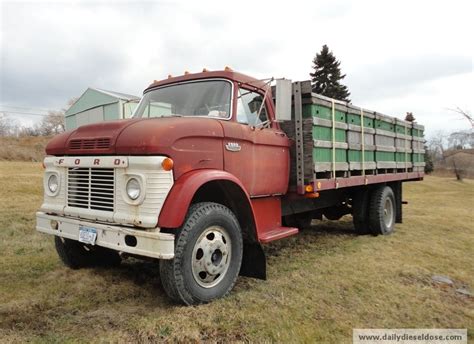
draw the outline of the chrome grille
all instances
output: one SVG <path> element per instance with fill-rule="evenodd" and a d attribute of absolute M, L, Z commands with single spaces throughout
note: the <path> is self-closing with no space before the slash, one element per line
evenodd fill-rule
<path fill-rule="evenodd" d="M 68 206 L 72 207 L 113 212 L 114 209 L 114 168 L 68 168 L 68 191 L 67 198 Z"/>

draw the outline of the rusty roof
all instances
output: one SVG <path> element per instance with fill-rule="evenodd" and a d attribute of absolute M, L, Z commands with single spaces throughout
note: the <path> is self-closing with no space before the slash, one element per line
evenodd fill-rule
<path fill-rule="evenodd" d="M 179 76 L 174 77 L 170 77 L 166 79 L 160 80 L 156 80 L 145 89 L 144 93 L 154 88 L 175 83 L 187 81 L 207 79 L 216 78 L 222 78 L 237 82 L 243 84 L 252 88 L 257 88 L 265 91 L 269 85 L 266 82 L 241 73 L 230 70 L 222 70 L 220 71 L 208 71 L 196 73 L 190 73 Z"/>

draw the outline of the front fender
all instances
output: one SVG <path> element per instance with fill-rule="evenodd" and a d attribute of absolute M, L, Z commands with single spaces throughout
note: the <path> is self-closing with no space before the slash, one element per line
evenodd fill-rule
<path fill-rule="evenodd" d="M 233 175 L 225 171 L 208 169 L 199 169 L 183 174 L 174 184 L 166 199 L 158 219 L 158 226 L 166 228 L 177 228 L 182 225 L 193 198 L 198 189 L 203 185 L 211 181 L 221 180 L 230 181 L 234 183 L 241 188 L 245 195 L 253 213 L 252 204 L 249 196 L 239 179 Z"/>

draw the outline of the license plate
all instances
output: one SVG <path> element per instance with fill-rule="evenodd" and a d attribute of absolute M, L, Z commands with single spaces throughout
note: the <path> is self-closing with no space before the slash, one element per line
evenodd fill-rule
<path fill-rule="evenodd" d="M 96 228 L 91 227 L 87 227 L 81 226 L 79 229 L 79 242 L 83 242 L 82 243 L 94 245 L 97 237 L 97 232 Z"/>

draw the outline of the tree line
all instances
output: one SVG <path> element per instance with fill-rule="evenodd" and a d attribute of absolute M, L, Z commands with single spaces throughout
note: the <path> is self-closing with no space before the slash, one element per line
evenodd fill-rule
<path fill-rule="evenodd" d="M 0 113 L 0 136 L 52 136 L 65 131 L 64 114 L 62 111 L 50 111 L 40 121 L 32 126 L 24 126 L 4 113 Z"/>
<path fill-rule="evenodd" d="M 69 107 L 73 105 L 77 98 L 72 98 L 67 102 L 67 106 L 59 111 L 51 110 L 37 123 L 31 126 L 22 126 L 17 120 L 13 119 L 7 114 L 8 112 L 0 112 L 0 136 L 53 136 L 65 131 L 65 113 Z"/>

